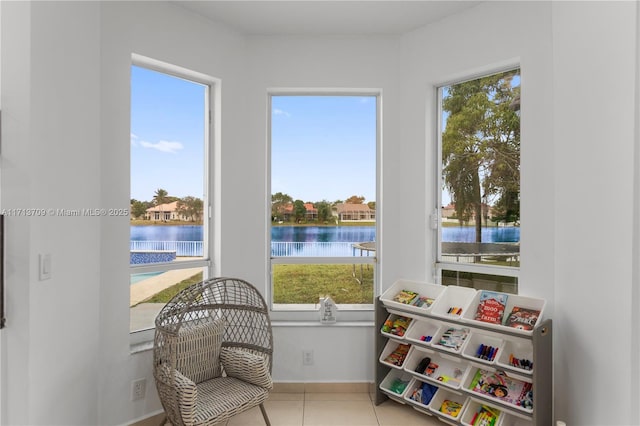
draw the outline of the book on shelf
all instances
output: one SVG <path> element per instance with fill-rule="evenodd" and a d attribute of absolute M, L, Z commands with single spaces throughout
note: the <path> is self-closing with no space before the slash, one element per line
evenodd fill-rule
<path fill-rule="evenodd" d="M 400 366 L 403 364 L 410 348 L 410 344 L 400 344 L 383 360 L 386 362 L 393 365 Z"/>
<path fill-rule="evenodd" d="M 417 293 L 409 290 L 402 290 L 394 296 L 393 301 L 400 303 L 407 304 L 411 304 L 411 303 L 418 295 Z"/>
<path fill-rule="evenodd" d="M 513 405 L 527 409 L 532 409 L 533 405 L 533 397 L 532 384 L 528 382 L 516 379 L 508 376 L 503 371 L 490 371 L 479 368 L 469 385 L 469 389 L 474 392 L 488 396 Z"/>
<path fill-rule="evenodd" d="M 398 293 L 394 296 L 393 301 L 404 304 L 419 307 L 425 308 L 429 308 L 436 299 L 429 297 L 425 296 L 421 296 L 417 293 L 409 290 L 403 289 Z"/>
<path fill-rule="evenodd" d="M 480 321 L 500 325 L 502 322 L 507 301 L 508 295 L 506 294 L 492 291 L 482 290 L 479 297 L 479 302 L 474 319 Z"/>
<path fill-rule="evenodd" d="M 534 327 L 540 315 L 540 310 L 520 307 L 518 306 L 514 306 L 510 314 L 506 318 L 504 324 L 505 326 L 514 328 L 522 330 L 532 330 Z"/>

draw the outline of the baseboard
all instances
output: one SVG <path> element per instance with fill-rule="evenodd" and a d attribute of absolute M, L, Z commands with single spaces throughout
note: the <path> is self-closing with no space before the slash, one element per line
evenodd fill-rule
<path fill-rule="evenodd" d="M 148 414 L 148 416 L 135 420 L 128 424 L 128 426 L 156 426 L 160 425 L 161 421 L 164 419 L 165 415 L 163 410 Z"/>
<path fill-rule="evenodd" d="M 374 383 L 366 382 L 281 382 L 275 382 L 273 390 L 274 393 L 370 393 L 376 390 Z"/>

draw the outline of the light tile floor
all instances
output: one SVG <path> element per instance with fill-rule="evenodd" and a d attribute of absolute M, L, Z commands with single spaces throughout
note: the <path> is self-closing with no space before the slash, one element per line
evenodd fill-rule
<path fill-rule="evenodd" d="M 272 426 L 426 426 L 441 426 L 445 424 L 434 417 L 421 413 L 409 406 L 388 400 L 378 406 L 374 405 L 374 395 L 367 393 L 352 392 L 318 393 L 310 392 L 300 393 L 272 392 L 269 398 L 264 404 Z M 259 406 L 234 417 L 221 426 L 261 426 L 265 425 Z M 131 426 L 158 426 L 162 421 L 165 415 L 157 415 L 140 422 L 135 423 Z"/>
<path fill-rule="evenodd" d="M 389 400 L 376 407 L 370 393 L 272 393 L 270 397 L 265 403 L 265 408 L 273 426 L 385 426 L 444 425 L 436 418 L 419 412 L 411 407 Z M 260 411 L 257 407 L 229 420 L 225 426 L 259 426 L 265 424 Z"/>

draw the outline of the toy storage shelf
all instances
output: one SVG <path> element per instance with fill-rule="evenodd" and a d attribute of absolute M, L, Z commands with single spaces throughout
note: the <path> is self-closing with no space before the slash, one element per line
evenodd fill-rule
<path fill-rule="evenodd" d="M 433 311 L 418 312 L 413 306 L 406 310 L 401 306 L 385 306 L 378 296 L 376 300 L 376 339 L 376 369 L 375 373 L 376 387 L 376 406 L 389 399 L 412 406 L 419 412 L 439 418 L 448 424 L 469 426 L 471 414 L 463 410 L 471 411 L 481 405 L 486 405 L 496 408 L 502 412 L 500 426 L 547 426 L 553 423 L 552 396 L 552 320 L 543 318 L 535 327 L 532 332 L 527 334 L 504 327 L 497 327 L 491 324 L 485 325 L 477 321 L 467 321 L 463 318 L 444 317 Z M 529 409 L 518 407 L 467 389 L 473 374 L 479 369 L 504 371 L 508 376 L 520 378 L 533 384 L 533 408 Z M 385 388 L 391 377 L 411 378 L 408 388 L 419 382 L 427 383 L 438 386 L 438 392 L 451 394 L 465 401 L 465 407 L 456 419 L 410 400 L 402 394 L 396 394 Z M 473 359 L 468 348 L 462 347 L 459 351 L 424 342 L 417 336 L 422 333 L 434 332 L 434 341 L 437 334 L 442 332 L 442 327 L 466 328 L 470 330 L 469 344 L 475 344 L 482 339 L 500 346 L 497 357 L 491 362 Z M 460 370 L 465 372 L 458 387 L 452 389 L 451 383 L 441 384 L 412 371 L 420 355 L 433 356 L 435 360 L 445 358 L 461 365 Z M 423 351 L 406 357 L 403 370 L 383 362 L 383 352 L 389 352 L 389 340 L 410 344 L 413 351 Z M 402 338 L 393 338 L 380 330 L 390 315 L 400 315 L 412 318 L 416 330 L 421 327 L 417 333 L 411 333 L 411 324 Z M 508 353 L 525 353 L 533 358 L 533 369 L 525 370 L 509 364 Z"/>

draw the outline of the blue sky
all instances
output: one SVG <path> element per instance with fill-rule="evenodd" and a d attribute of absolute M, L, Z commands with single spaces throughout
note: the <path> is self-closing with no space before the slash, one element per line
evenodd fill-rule
<path fill-rule="evenodd" d="M 376 167 L 376 96 L 272 96 L 271 172 L 271 193 L 283 192 L 294 198 L 312 202 L 344 200 L 353 195 L 364 196 L 366 202 L 375 201 Z"/>
<path fill-rule="evenodd" d="M 203 199 L 204 142 L 205 86 L 139 67 L 133 66 L 131 70 L 131 197 L 141 201 L 151 201 L 156 190 L 160 188 L 167 190 L 170 196 L 184 197 L 190 195 Z"/>
<path fill-rule="evenodd" d="M 364 196 L 366 202 L 375 200 L 376 150 L 376 98 L 372 96 L 275 96 L 272 103 L 272 193 L 283 192 L 303 201 L 344 200 L 353 195 Z M 169 195 L 180 197 L 189 196 L 203 197 L 204 143 L 204 112 L 205 86 L 139 67 L 133 66 L 131 70 L 131 198 L 143 201 L 151 201 L 156 190 L 160 188 L 167 190 Z"/>

